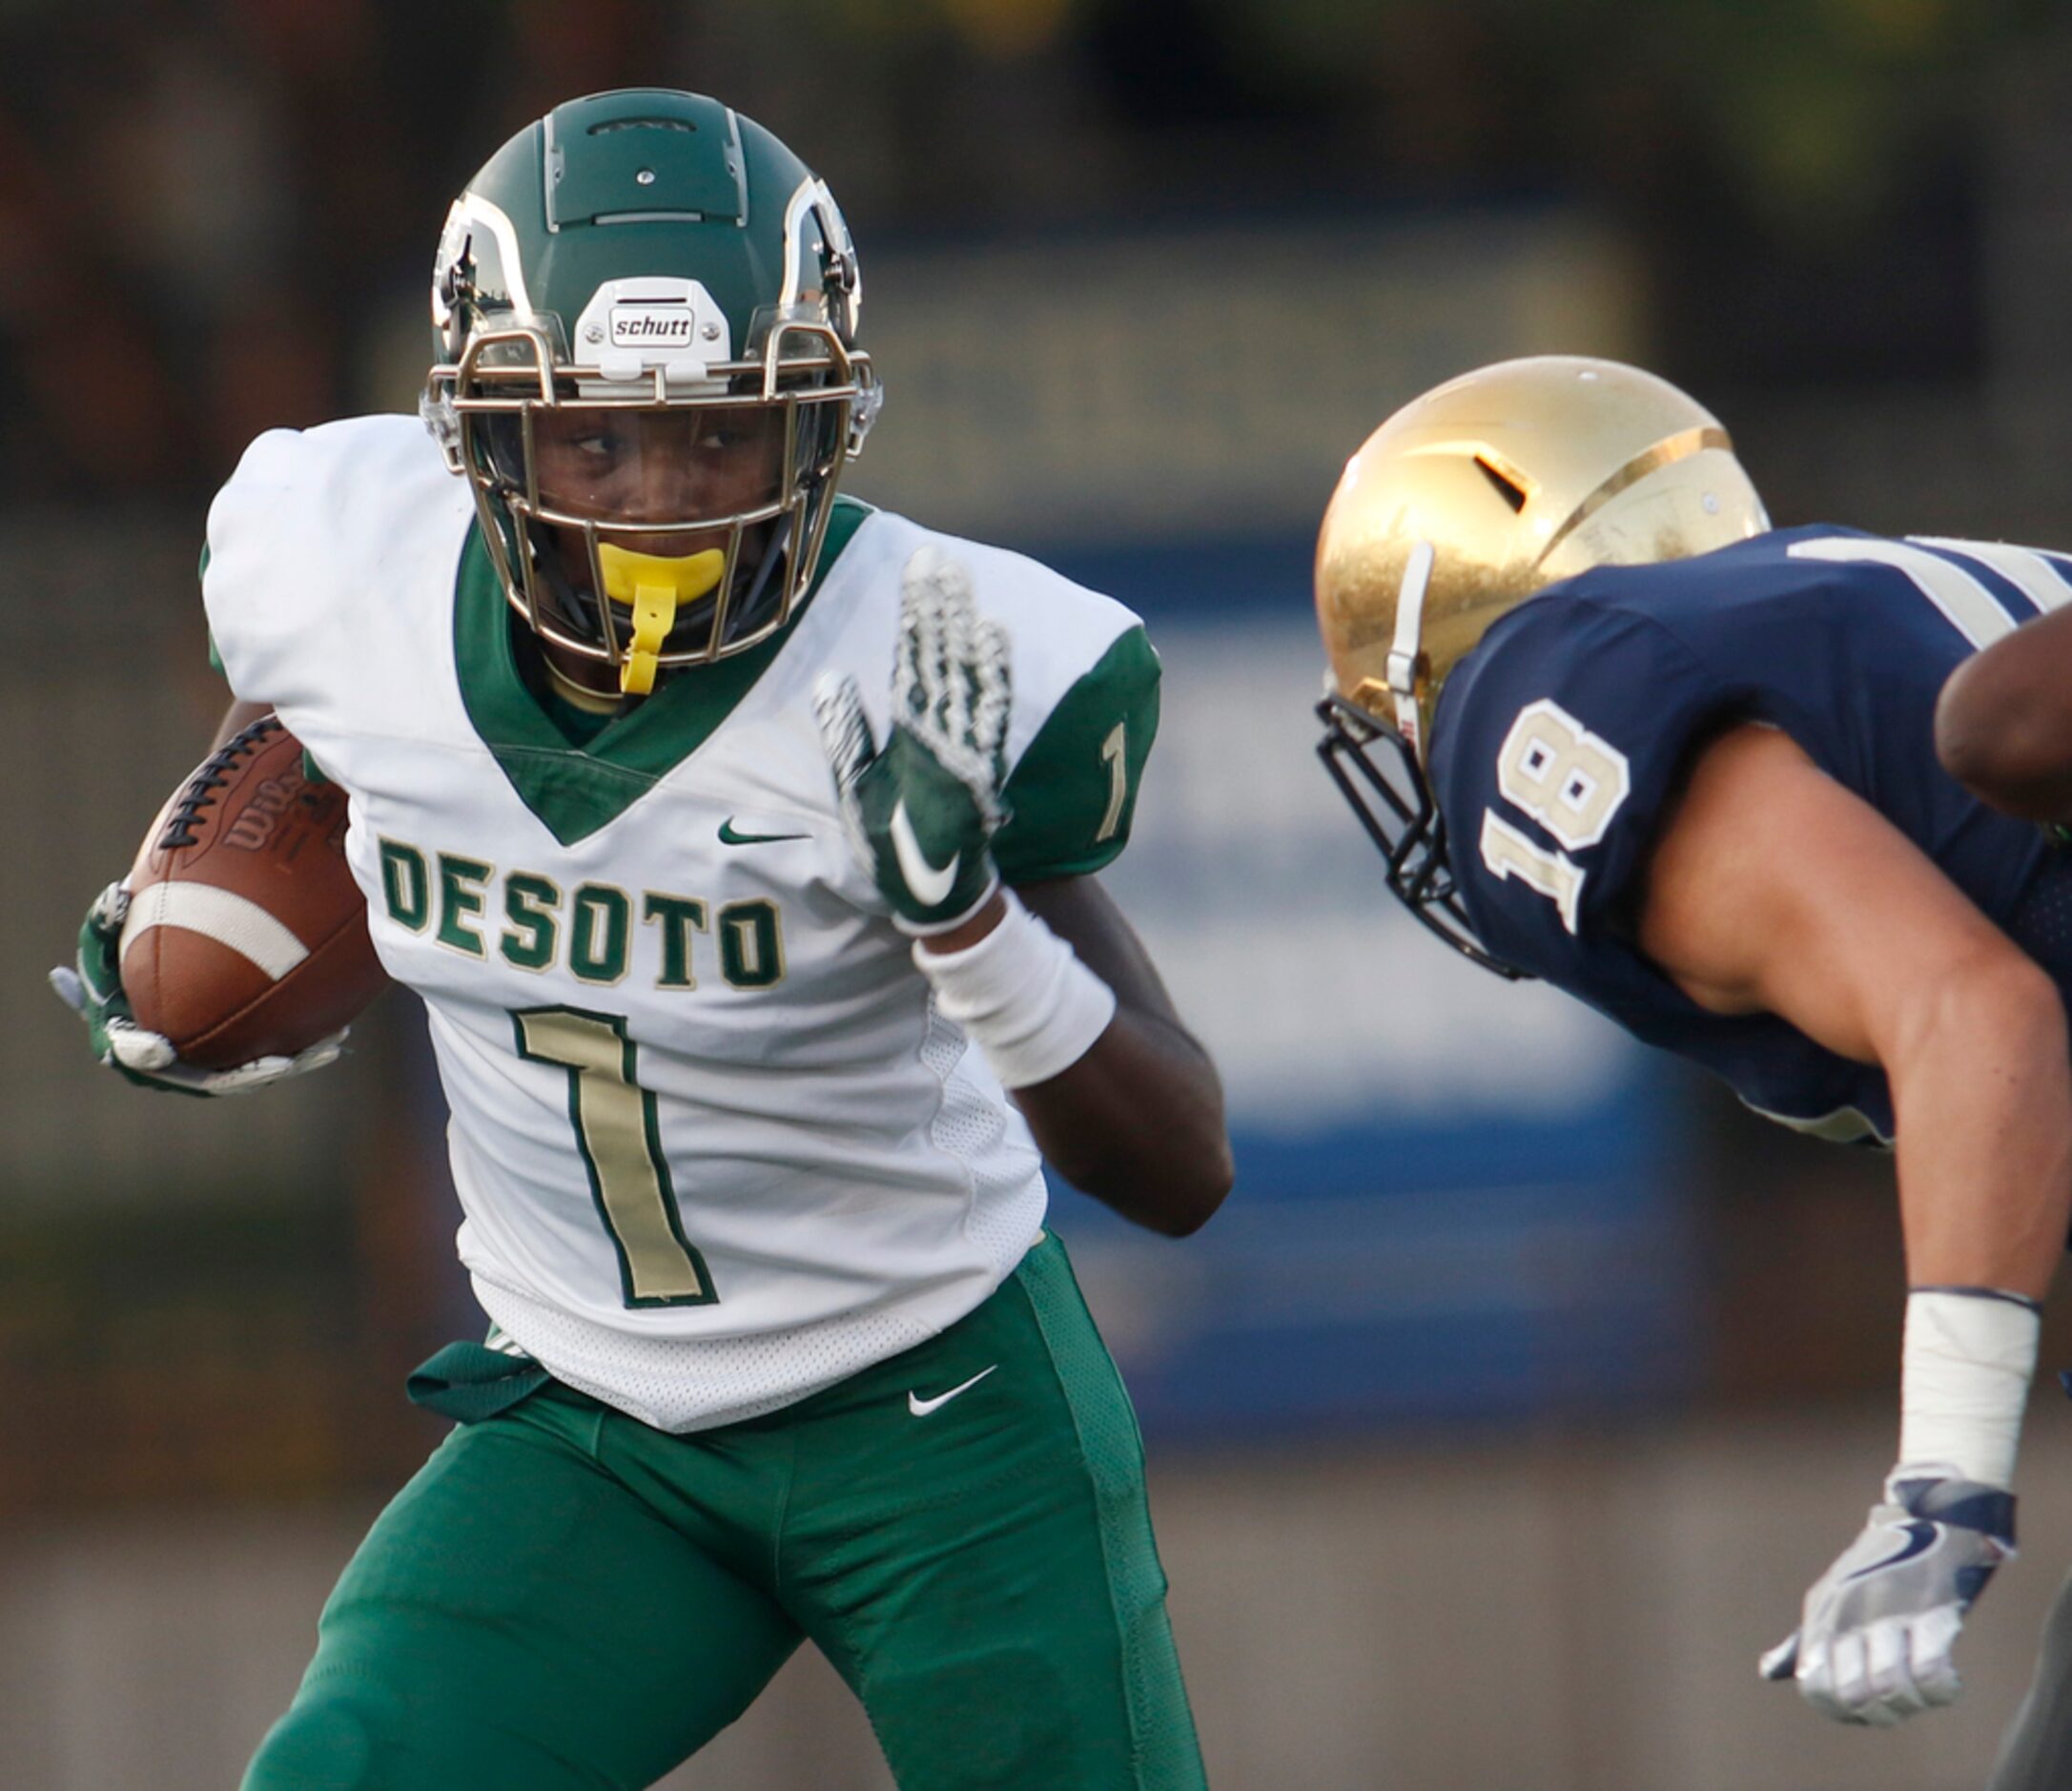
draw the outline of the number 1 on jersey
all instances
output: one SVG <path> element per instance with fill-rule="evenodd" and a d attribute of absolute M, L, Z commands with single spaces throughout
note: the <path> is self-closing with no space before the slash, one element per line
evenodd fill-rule
<path fill-rule="evenodd" d="M 718 1300 L 703 1258 L 683 1234 L 674 1191 L 660 1143 L 656 1097 L 636 1081 L 637 1046 L 626 1034 L 626 1019 L 564 1006 L 513 1013 L 520 1056 L 567 1070 L 568 1108 L 598 1211 L 617 1251 L 627 1307 L 713 1304 Z"/>
<path fill-rule="evenodd" d="M 1101 759 L 1108 766 L 1110 776 L 1110 794 L 1102 820 L 1095 835 L 1095 843 L 1101 844 L 1113 838 L 1118 832 L 1128 794 L 1126 723 L 1118 722 L 1105 738 L 1100 751 Z"/>

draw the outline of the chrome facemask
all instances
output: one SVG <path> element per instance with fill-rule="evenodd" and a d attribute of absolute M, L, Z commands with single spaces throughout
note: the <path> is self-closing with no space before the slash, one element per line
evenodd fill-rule
<path fill-rule="evenodd" d="M 553 319 L 477 331 L 455 364 L 433 369 L 424 412 L 453 468 L 470 481 L 490 558 L 510 604 L 538 635 L 572 655 L 614 668 L 623 693 L 645 694 L 661 669 L 709 663 L 751 648 L 784 628 L 818 566 L 840 466 L 859 448 L 880 397 L 866 355 L 851 352 L 817 308 L 797 305 L 759 326 L 748 359 L 706 363 L 680 359 L 638 370 L 571 360 Z M 626 521 L 542 493 L 539 432 L 543 419 L 595 415 L 599 420 L 698 417 L 731 408 L 782 417 L 769 486 L 754 503 L 693 514 Z M 663 550 L 687 535 L 704 544 L 687 556 Z M 563 543 L 577 566 L 563 565 Z"/>

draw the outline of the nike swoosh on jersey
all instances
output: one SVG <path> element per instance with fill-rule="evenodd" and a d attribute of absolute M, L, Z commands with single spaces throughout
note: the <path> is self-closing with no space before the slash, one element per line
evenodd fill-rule
<path fill-rule="evenodd" d="M 995 1364 L 954 1388 L 941 1394 L 923 1400 L 916 1391 L 910 1390 L 909 1399 L 910 1412 L 916 1417 L 923 1417 L 968 1390 L 995 1371 L 998 1365 Z"/>
<path fill-rule="evenodd" d="M 1898 1552 L 1886 1558 L 1861 1568 L 1847 1576 L 1851 1580 L 1896 1566 L 1923 1553 L 1937 1541 L 1939 1526 L 1926 1520 L 1915 1520 L 1894 1528 L 1903 1530 L 1907 1540 Z"/>
<path fill-rule="evenodd" d="M 947 898 L 953 888 L 962 854 L 956 852 L 944 867 L 933 866 L 921 848 L 901 797 L 895 806 L 889 827 L 899 870 L 910 890 L 924 906 L 936 906 Z"/>
<path fill-rule="evenodd" d="M 720 825 L 718 836 L 722 844 L 736 846 L 810 839 L 809 834 L 764 834 L 740 833 L 735 830 L 730 817 Z"/>

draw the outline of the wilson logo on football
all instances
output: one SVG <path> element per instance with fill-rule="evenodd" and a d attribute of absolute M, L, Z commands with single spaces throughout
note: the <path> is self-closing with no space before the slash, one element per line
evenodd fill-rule
<path fill-rule="evenodd" d="M 257 787 L 250 801 L 222 834 L 226 846 L 243 851 L 263 851 L 276 834 L 280 817 L 305 787 L 299 772 L 294 776 L 268 779 Z"/>
<path fill-rule="evenodd" d="M 695 318 L 688 306 L 667 307 L 614 306 L 610 314 L 610 331 L 612 345 L 620 347 L 667 346 L 688 345 L 693 340 Z"/>

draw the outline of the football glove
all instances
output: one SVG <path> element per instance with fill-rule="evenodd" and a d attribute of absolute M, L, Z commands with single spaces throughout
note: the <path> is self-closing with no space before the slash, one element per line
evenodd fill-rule
<path fill-rule="evenodd" d="M 132 896 L 127 885 L 119 881 L 109 885 L 92 904 L 80 931 L 75 966 L 52 968 L 48 977 L 56 995 L 87 1024 L 91 1048 L 99 1061 L 137 1085 L 171 1093 L 210 1098 L 250 1092 L 326 1065 L 338 1060 L 347 1035 L 342 1029 L 293 1056 L 269 1056 L 228 1069 L 207 1069 L 180 1061 L 169 1039 L 137 1025 L 121 984 L 119 971 L 120 940 Z"/>
<path fill-rule="evenodd" d="M 900 635 L 894 662 L 891 729 L 882 749 L 874 739 L 853 677 L 823 674 L 815 690 L 816 713 L 851 849 L 891 907 L 895 926 L 915 937 L 946 932 L 974 916 L 992 896 L 999 882 L 989 842 L 1006 816 L 1000 798 L 1010 699 L 1009 642 L 1004 628 L 978 615 L 967 567 L 932 547 L 924 547 L 908 563 L 903 581 Z"/>
<path fill-rule="evenodd" d="M 1761 1657 L 1760 1672 L 1769 1680 L 1795 1679 L 1807 1702 L 1836 1720 L 1887 1727 L 1918 1711 L 1954 1702 L 1961 1688 L 1951 1657 L 1964 1616 L 2000 1563 L 2015 1556 L 2014 1496 L 2001 1489 L 1961 1479 L 1947 1465 L 1900 1465 L 1893 1470 L 1862 1533 L 1806 1595 L 1800 1629 Z"/>

